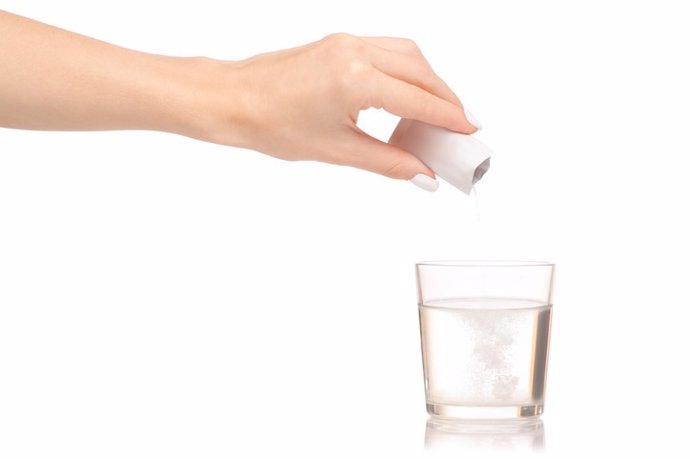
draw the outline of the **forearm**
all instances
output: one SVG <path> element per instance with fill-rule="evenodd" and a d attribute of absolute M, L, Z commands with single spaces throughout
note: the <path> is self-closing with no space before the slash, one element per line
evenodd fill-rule
<path fill-rule="evenodd" d="M 0 126 L 24 129 L 49 130 L 92 130 L 143 129 L 173 132 L 194 136 L 201 123 L 196 122 L 203 114 L 201 99 L 205 96 L 208 83 L 204 66 L 220 65 L 209 60 L 194 58 L 176 58 L 143 53 L 123 48 L 63 30 L 25 18 L 0 11 Z"/>
<path fill-rule="evenodd" d="M 358 112 L 373 107 L 382 108 L 396 115 L 468 134 L 475 132 L 480 125 L 469 121 L 457 96 L 434 72 L 412 40 L 387 37 L 359 37 L 340 33 L 300 47 L 260 55 L 234 62 L 199 58 L 168 57 L 129 50 L 4 12 L 0 10 L 0 127 L 43 130 L 111 130 L 134 129 L 173 132 L 206 141 L 252 149 L 283 159 L 294 160 L 313 160 L 356 167 L 400 179 L 417 179 L 420 174 L 435 183 L 433 171 L 410 153 L 369 136 L 357 126 Z"/>

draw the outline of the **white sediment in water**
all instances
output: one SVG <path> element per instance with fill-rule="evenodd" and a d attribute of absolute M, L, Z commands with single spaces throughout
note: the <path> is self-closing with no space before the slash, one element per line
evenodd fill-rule
<path fill-rule="evenodd" d="M 543 374 L 545 370 L 546 348 L 550 318 L 551 306 L 523 300 L 476 298 L 443 300 L 420 306 L 420 314 L 423 342 L 429 356 L 424 362 L 428 377 L 429 400 L 439 404 L 496 405 L 515 405 L 540 404 L 543 396 Z"/>

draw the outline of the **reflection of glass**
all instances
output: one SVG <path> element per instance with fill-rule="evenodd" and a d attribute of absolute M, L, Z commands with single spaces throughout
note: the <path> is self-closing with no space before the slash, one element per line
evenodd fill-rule
<path fill-rule="evenodd" d="M 427 420 L 425 436 L 425 449 L 430 452 L 449 453 L 478 449 L 485 450 L 507 450 L 520 452 L 540 450 L 544 448 L 545 440 L 544 424 L 538 417 L 522 420 L 483 420 L 473 421 L 444 419 L 433 416 Z"/>
<path fill-rule="evenodd" d="M 539 262 L 472 261 L 444 261 L 417 263 L 420 325 L 427 408 L 428 413 L 447 418 L 470 419 L 513 419 L 539 416 L 543 410 L 551 315 L 551 288 L 554 264 Z"/>

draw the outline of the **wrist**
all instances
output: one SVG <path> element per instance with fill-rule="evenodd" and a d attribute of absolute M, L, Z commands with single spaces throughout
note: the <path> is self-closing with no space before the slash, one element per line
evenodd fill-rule
<path fill-rule="evenodd" d="M 172 73 L 172 84 L 168 83 L 168 86 L 174 94 L 170 96 L 175 102 L 176 107 L 165 130 L 204 141 L 240 147 L 250 148 L 246 135 L 248 95 L 239 80 L 240 74 L 238 66 L 235 62 L 199 57 L 193 58 L 173 58 L 175 69 Z"/>

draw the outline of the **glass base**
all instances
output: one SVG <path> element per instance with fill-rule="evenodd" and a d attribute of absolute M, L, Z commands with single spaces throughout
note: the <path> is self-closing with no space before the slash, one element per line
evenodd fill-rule
<path fill-rule="evenodd" d="M 475 420 L 443 418 L 436 416 L 430 416 L 427 421 L 425 433 L 425 449 L 446 455 L 460 457 L 468 452 L 487 452 L 491 451 L 502 452 L 536 452 L 544 449 L 545 443 L 545 436 L 544 423 L 538 416 L 508 419 L 485 419 Z"/>
<path fill-rule="evenodd" d="M 533 418 L 539 416 L 543 413 L 543 405 L 525 405 L 503 406 L 467 406 L 427 403 L 427 412 L 431 415 L 450 419 L 483 420 L 506 419 L 516 419 Z"/>

